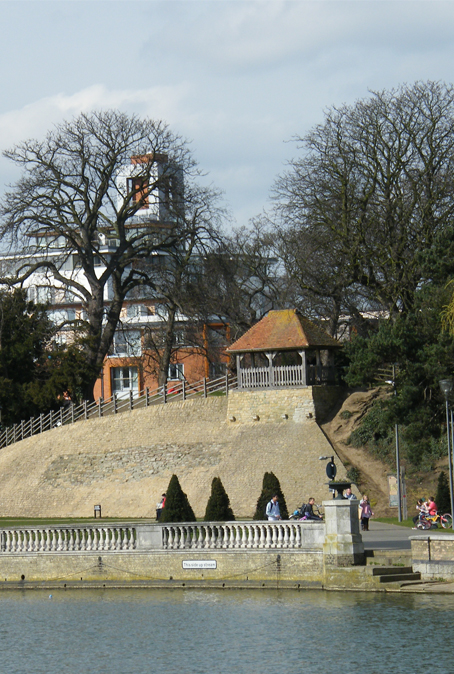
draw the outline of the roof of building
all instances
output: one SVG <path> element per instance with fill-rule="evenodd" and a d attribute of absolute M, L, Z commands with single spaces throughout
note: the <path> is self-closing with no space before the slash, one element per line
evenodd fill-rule
<path fill-rule="evenodd" d="M 270 312 L 227 349 L 230 354 L 236 353 L 293 350 L 301 350 L 313 348 L 340 348 L 342 345 L 325 331 L 294 309 L 274 310 Z"/>

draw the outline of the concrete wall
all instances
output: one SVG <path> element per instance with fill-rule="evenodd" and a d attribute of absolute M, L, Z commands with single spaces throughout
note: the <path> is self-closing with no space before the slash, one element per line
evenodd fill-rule
<path fill-rule="evenodd" d="M 119 553 L 69 553 L 19 554 L 0 557 L 0 582 L 19 582 L 23 576 L 26 581 L 35 582 L 41 581 L 52 582 L 109 581 L 144 581 L 149 580 L 206 581 L 215 580 L 260 581 L 275 580 L 278 573 L 281 581 L 295 581 L 311 585 L 323 583 L 323 556 L 321 551 L 308 552 L 294 551 L 233 551 L 213 551 L 163 551 Z M 216 561 L 216 569 L 183 569 L 183 561 Z"/>
<path fill-rule="evenodd" d="M 432 535 L 416 536 L 411 538 L 412 560 L 413 571 L 420 572 L 422 578 L 427 580 L 439 578 L 454 580 L 454 534 L 430 534 Z"/>
<path fill-rule="evenodd" d="M 104 517 L 154 517 L 156 503 L 167 486 L 172 474 L 176 473 L 198 517 L 204 516 L 213 476 L 221 477 L 237 517 L 251 517 L 260 492 L 264 471 L 273 471 L 278 477 L 291 510 L 313 495 L 319 504 L 329 496 L 325 466 L 317 457 L 334 454 L 333 449 L 316 423 L 306 412 L 314 409 L 309 389 L 297 389 L 289 395 L 284 391 L 269 391 L 269 396 L 250 396 L 248 392 L 235 392 L 227 399 L 223 397 L 201 398 L 155 406 L 100 419 L 94 419 L 55 429 L 4 448 L 0 453 L 0 512 L 2 516 L 23 517 L 92 517 L 94 504 L 101 503 Z M 228 422 L 228 409 L 236 412 L 239 421 Z M 261 421 L 250 420 L 250 411 L 256 411 Z M 338 460 L 340 478 L 346 473 Z M 284 407 L 289 418 L 281 419 Z"/>

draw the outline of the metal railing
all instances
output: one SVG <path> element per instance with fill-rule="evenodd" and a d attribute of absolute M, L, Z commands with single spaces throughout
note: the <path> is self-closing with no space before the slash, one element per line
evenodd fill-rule
<path fill-rule="evenodd" d="M 71 404 L 56 411 L 52 411 L 20 422 L 4 429 L 0 434 L 0 449 L 27 438 L 61 426 L 72 424 L 78 421 L 101 417 L 174 401 L 183 401 L 196 397 L 207 397 L 213 395 L 228 395 L 229 390 L 237 388 L 237 377 L 226 375 L 215 379 L 203 379 L 193 383 L 189 383 L 185 381 L 172 381 L 163 386 L 150 390 L 148 387 L 141 391 L 130 390 L 127 395 L 121 394 L 116 394 L 106 399 L 100 398 L 94 402 L 83 401 L 80 405 Z"/>

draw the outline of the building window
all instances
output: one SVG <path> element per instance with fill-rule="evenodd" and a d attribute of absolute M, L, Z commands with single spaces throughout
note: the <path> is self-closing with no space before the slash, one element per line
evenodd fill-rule
<path fill-rule="evenodd" d="M 171 380 L 183 380 L 184 378 L 184 365 L 182 364 L 176 363 L 172 363 L 169 365 L 168 372 L 168 379 Z"/>
<path fill-rule="evenodd" d="M 128 194 L 132 194 L 132 200 L 135 205 L 139 205 L 141 209 L 147 209 L 149 205 L 149 179 L 146 177 L 134 177 L 128 179 Z"/>
<path fill-rule="evenodd" d="M 149 314 L 148 309 L 145 305 L 141 304 L 132 304 L 127 306 L 126 314 L 128 318 L 141 317 L 148 316 Z"/>
<path fill-rule="evenodd" d="M 125 366 L 112 368 L 111 369 L 112 392 L 121 398 L 128 396 L 130 391 L 138 392 L 138 367 Z"/>
<path fill-rule="evenodd" d="M 54 288 L 47 286 L 36 286 L 36 303 L 49 304 L 53 303 L 54 299 Z"/>
<path fill-rule="evenodd" d="M 210 363 L 210 379 L 214 379 L 225 376 L 227 372 L 227 364 L 225 363 Z"/>
<path fill-rule="evenodd" d="M 132 330 L 120 329 L 115 332 L 112 347 L 112 351 L 110 355 L 115 356 L 140 356 L 142 351 L 141 344 L 141 334 L 140 330 Z"/>

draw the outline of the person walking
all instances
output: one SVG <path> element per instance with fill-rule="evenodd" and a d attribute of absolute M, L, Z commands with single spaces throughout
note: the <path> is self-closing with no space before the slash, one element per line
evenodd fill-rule
<path fill-rule="evenodd" d="M 373 514 L 368 496 L 364 494 L 360 502 L 360 506 L 361 528 L 364 532 L 369 530 L 369 522 L 370 518 Z"/>
<path fill-rule="evenodd" d="M 279 505 L 278 500 L 278 495 L 274 494 L 272 498 L 266 507 L 266 515 L 269 521 L 277 521 L 282 519 L 280 513 Z"/>
<path fill-rule="evenodd" d="M 163 493 L 161 499 L 161 501 L 157 504 L 156 509 L 156 520 L 159 521 L 162 513 L 163 508 L 165 507 L 166 495 L 167 494 Z"/>

